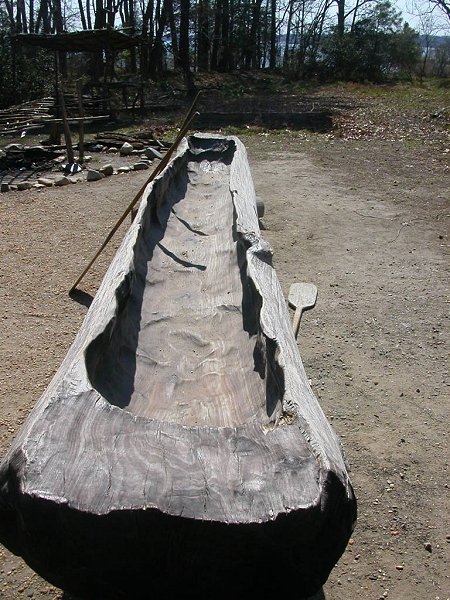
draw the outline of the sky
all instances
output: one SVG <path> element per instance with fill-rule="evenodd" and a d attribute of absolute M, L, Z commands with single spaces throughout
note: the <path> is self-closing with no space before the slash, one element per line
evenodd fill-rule
<path fill-rule="evenodd" d="M 430 7 L 430 2 L 427 0 L 392 0 L 392 2 L 402 13 L 404 22 L 408 22 L 408 24 L 420 33 L 422 33 L 421 28 L 420 19 L 416 14 L 421 10 L 425 13 Z M 437 8 L 435 8 L 432 14 L 431 18 L 436 28 L 435 35 L 450 35 L 450 20 Z"/>

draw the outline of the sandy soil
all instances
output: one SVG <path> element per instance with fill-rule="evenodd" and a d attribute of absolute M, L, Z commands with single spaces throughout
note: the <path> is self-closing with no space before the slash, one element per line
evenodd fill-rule
<path fill-rule="evenodd" d="M 249 134 L 241 137 L 248 146 L 256 189 L 266 204 L 264 235 L 274 248 L 274 262 L 285 293 L 293 281 L 313 281 L 320 291 L 316 308 L 304 316 L 299 342 L 306 369 L 319 400 L 343 441 L 359 503 L 359 520 L 352 540 L 323 590 L 327 600 L 372 599 L 442 599 L 449 598 L 448 439 L 449 382 L 446 358 L 449 349 L 448 276 L 449 172 L 442 159 L 445 149 L 382 139 L 368 140 L 286 133 L 282 134 Z M 0 365 L 0 455 L 4 452 L 62 360 L 88 308 L 68 297 L 67 291 L 149 173 L 141 172 L 112 177 L 96 183 L 4 194 L 0 199 L 1 360 Z M 20 598 L 68 598 L 34 574 L 22 561 L 0 546 L 0 597 L 9 600 Z M 82 290 L 93 295 L 120 239 L 120 234 L 83 282 Z"/>

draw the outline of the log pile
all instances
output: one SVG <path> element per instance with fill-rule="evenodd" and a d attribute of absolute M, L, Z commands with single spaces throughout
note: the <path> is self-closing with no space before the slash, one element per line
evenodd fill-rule
<path fill-rule="evenodd" d="M 132 144 L 135 149 L 141 149 L 150 146 L 158 149 L 166 149 L 171 145 L 166 142 L 162 141 L 157 138 L 152 130 L 144 130 L 146 131 L 137 132 L 132 134 L 112 133 L 101 133 L 97 134 L 95 143 L 107 147 L 116 147 L 120 146 L 125 142 Z"/>
<path fill-rule="evenodd" d="M 61 120 L 58 115 L 58 108 L 53 98 L 43 98 L 0 110 L 0 135 L 8 136 L 23 135 L 29 133 L 43 130 L 47 124 L 50 126 L 61 124 Z M 94 98 L 87 98 L 83 97 L 83 104 L 87 113 L 83 120 L 87 122 L 101 120 L 109 120 L 109 115 L 105 114 L 100 114 L 101 101 Z M 70 95 L 64 98 L 67 103 L 68 113 L 68 119 L 70 123 L 76 123 L 80 121 L 78 102 L 75 97 Z"/>
<path fill-rule="evenodd" d="M 53 117 L 51 113 L 54 103 L 53 98 L 45 98 L 28 102 L 0 110 L 0 135 L 10 135 L 19 134 L 25 131 L 30 131 L 37 128 L 39 129 L 44 121 Z"/>

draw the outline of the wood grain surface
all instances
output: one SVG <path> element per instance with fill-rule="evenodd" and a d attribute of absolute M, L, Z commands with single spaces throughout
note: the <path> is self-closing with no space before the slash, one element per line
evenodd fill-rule
<path fill-rule="evenodd" d="M 281 583 L 261 580 L 261 565 L 270 558 L 290 568 L 303 595 L 313 593 L 321 586 L 344 549 L 354 525 L 356 505 L 339 442 L 311 391 L 291 328 L 288 312 L 271 260 L 271 250 L 260 236 L 254 190 L 245 150 L 239 139 L 197 135 L 184 142 L 176 158 L 146 190 L 139 211 L 106 275 L 81 328 L 64 361 L 0 465 L 0 540 L 50 581 L 83 597 L 127 598 L 147 588 L 150 576 L 154 592 L 189 588 L 202 596 L 217 588 L 230 591 L 280 588 Z"/>

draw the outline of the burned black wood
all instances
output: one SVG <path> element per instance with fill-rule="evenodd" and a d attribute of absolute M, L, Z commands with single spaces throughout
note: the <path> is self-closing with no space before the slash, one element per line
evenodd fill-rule
<path fill-rule="evenodd" d="M 292 331 L 286 304 L 271 262 L 271 250 L 259 233 L 255 194 L 244 147 L 236 137 L 192 136 L 176 157 L 147 188 L 136 217 L 108 271 L 65 360 L 0 464 L 0 540 L 46 579 L 82 598 L 191 597 L 218 595 L 292 592 L 304 597 L 321 587 L 345 548 L 355 522 L 356 504 L 338 439 L 324 415 L 310 387 Z"/>
<path fill-rule="evenodd" d="M 284 128 L 288 127 L 292 129 L 306 129 L 314 131 L 323 132 L 329 131 L 333 128 L 332 113 L 327 111 L 317 112 L 301 112 L 297 113 L 291 112 L 261 112 L 257 111 L 251 112 L 208 112 L 202 111 L 199 118 L 198 125 L 204 128 L 216 128 L 230 126 L 238 126 L 253 125 L 266 127 L 272 129 Z"/>
<path fill-rule="evenodd" d="M 49 165 L 54 166 L 54 159 L 62 154 L 62 147 L 27 146 L 20 144 L 11 144 L 3 148 L 2 156 L 0 156 L 0 170 L 12 169 L 17 171 L 22 168 L 32 168 L 36 167 L 42 170 Z"/>

